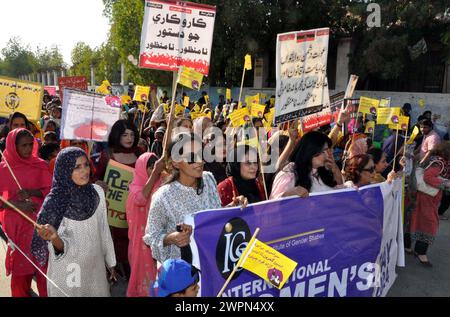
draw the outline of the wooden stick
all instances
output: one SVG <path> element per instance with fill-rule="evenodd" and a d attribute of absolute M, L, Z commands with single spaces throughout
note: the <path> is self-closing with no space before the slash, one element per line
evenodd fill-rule
<path fill-rule="evenodd" d="M 240 90 L 239 98 L 237 106 L 239 109 L 239 105 L 241 102 L 242 92 L 244 83 L 245 75 L 245 71 L 246 73 L 245 67 L 244 67 L 242 79 Z"/>
<path fill-rule="evenodd" d="M 171 140 L 171 136 L 173 125 L 175 110 L 175 104 L 176 94 L 178 74 L 175 70 L 173 73 L 173 85 L 172 100 L 168 123 L 167 124 L 167 128 L 166 133 L 164 138 L 163 155 L 166 155 L 167 150 Z"/>
<path fill-rule="evenodd" d="M 144 111 L 142 113 L 143 116 L 141 122 L 139 133 L 139 138 L 143 137 L 142 136 L 142 131 L 145 119 L 145 111 L 147 108 L 147 106 L 148 102 L 145 102 L 144 109 Z"/>
<path fill-rule="evenodd" d="M 396 164 L 397 148 L 398 136 L 399 132 L 397 129 L 396 131 L 395 146 L 393 162 L 393 169 L 391 170 L 395 171 Z"/>
<path fill-rule="evenodd" d="M 4 155 L 3 151 L 1 150 L 0 149 L 0 153 L 10 172 L 12 176 L 19 188 L 21 190 L 23 189 L 18 181 L 9 164 Z"/>
<path fill-rule="evenodd" d="M 6 200 L 1 196 L 0 195 L 0 200 L 10 208 L 17 212 L 28 221 L 35 227 L 39 228 L 42 227 L 30 218 L 23 212 L 20 210 L 15 206 Z"/>
<path fill-rule="evenodd" d="M 226 288 L 231 281 L 238 269 L 243 266 L 244 262 L 245 264 L 246 257 L 254 241 L 259 233 L 260 229 L 261 228 L 257 228 L 249 243 L 246 248 L 235 267 L 220 291 L 217 296 L 217 297 L 221 297 Z"/>

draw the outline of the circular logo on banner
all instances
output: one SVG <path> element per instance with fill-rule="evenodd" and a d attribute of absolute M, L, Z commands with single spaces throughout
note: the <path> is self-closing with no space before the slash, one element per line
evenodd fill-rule
<path fill-rule="evenodd" d="M 281 286 L 280 285 L 283 281 L 283 275 L 281 271 L 275 268 L 268 270 L 268 272 L 267 277 L 272 284 L 277 287 Z"/>
<path fill-rule="evenodd" d="M 263 117 L 263 113 L 264 112 L 260 111 L 259 110 L 258 115 L 261 119 Z"/>
<path fill-rule="evenodd" d="M 373 128 L 368 128 L 368 132 L 371 133 L 373 132 Z"/>
<path fill-rule="evenodd" d="M 147 95 L 146 94 L 142 94 L 141 96 L 141 100 L 143 101 L 147 101 Z"/>
<path fill-rule="evenodd" d="M 407 125 L 406 124 L 402 124 L 402 130 L 407 130 Z"/>
<path fill-rule="evenodd" d="M 399 123 L 399 117 L 395 115 L 394 116 L 393 115 L 391 119 L 392 121 L 392 122 L 396 124 Z"/>
<path fill-rule="evenodd" d="M 222 229 L 216 249 L 216 262 L 218 270 L 224 279 L 227 279 L 233 270 L 239 259 L 245 250 L 252 236 L 248 225 L 242 218 L 233 218 L 226 223 Z M 242 269 L 239 269 L 233 278 L 234 280 L 239 276 Z"/>
<path fill-rule="evenodd" d="M 5 98 L 5 104 L 8 108 L 13 110 L 19 107 L 20 103 L 20 97 L 15 93 L 9 93 Z"/>
<path fill-rule="evenodd" d="M 377 109 L 375 107 L 371 107 L 370 109 L 370 113 L 376 115 L 377 113 Z"/>
<path fill-rule="evenodd" d="M 192 83 L 193 90 L 194 89 L 199 89 L 199 82 L 197 80 L 193 80 Z"/>
<path fill-rule="evenodd" d="M 247 115 L 245 115 L 244 118 L 245 121 L 249 121 L 250 119 L 251 118 Z"/>

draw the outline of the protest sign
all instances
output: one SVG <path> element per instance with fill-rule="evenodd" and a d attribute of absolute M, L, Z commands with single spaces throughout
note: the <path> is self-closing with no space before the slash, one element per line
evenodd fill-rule
<path fill-rule="evenodd" d="M 240 208 L 219 209 L 199 212 L 185 218 L 185 223 L 193 226 L 193 234 L 190 246 L 192 253 L 192 264 L 202 271 L 201 296 L 216 296 L 234 269 L 248 244 L 256 227 L 261 229 L 258 239 L 298 264 L 284 286 L 279 290 L 271 284 L 249 272 L 239 268 L 222 295 L 226 297 L 359 297 L 385 296 L 396 279 L 396 265 L 404 266 L 401 212 L 402 181 L 398 180 L 392 184 L 384 183 L 360 188 L 359 191 L 349 189 L 311 195 L 308 199 L 294 197 L 269 201 L 251 205 L 243 212 Z"/>
<path fill-rule="evenodd" d="M 141 102 L 148 102 L 149 98 L 150 91 L 150 87 L 146 86 L 136 86 L 133 100 Z"/>
<path fill-rule="evenodd" d="M 302 117 L 320 112 L 324 109 L 326 94 L 324 94 L 324 88 L 328 86 L 326 77 L 329 35 L 329 29 L 326 28 L 312 30 L 279 34 L 277 40 L 277 49 L 276 76 L 277 80 L 276 97 L 276 109 L 275 124 L 286 122 Z"/>
<path fill-rule="evenodd" d="M 405 143 L 408 145 L 414 144 L 413 143 L 415 139 L 419 134 L 420 133 L 420 129 L 416 126 L 415 126 L 408 141 Z"/>
<path fill-rule="evenodd" d="M 252 70 L 252 60 L 251 55 L 247 54 L 245 57 L 245 61 L 244 68 L 246 70 Z"/>
<path fill-rule="evenodd" d="M 96 90 L 96 92 L 100 94 L 107 95 L 112 94 L 112 86 L 108 80 L 104 80 L 100 86 Z"/>
<path fill-rule="evenodd" d="M 231 101 L 232 97 L 231 89 L 226 89 L 226 99 L 227 101 Z"/>
<path fill-rule="evenodd" d="M 399 123 L 399 118 L 401 114 L 401 108 L 397 107 L 395 108 L 378 108 L 377 115 L 377 124 L 383 124 L 387 125 L 391 124 L 395 124 Z"/>
<path fill-rule="evenodd" d="M 366 97 L 362 97 L 360 98 L 359 109 L 359 113 L 366 114 L 370 114 L 375 115 L 377 114 L 377 110 L 379 106 L 380 102 L 379 100 Z"/>
<path fill-rule="evenodd" d="M 60 138 L 72 140 L 88 140 L 102 142 L 107 142 L 109 132 L 114 124 L 119 118 L 121 110 L 121 102 L 120 97 L 110 96 L 106 96 L 99 94 L 65 88 L 65 96 L 62 113 Z"/>
<path fill-rule="evenodd" d="M 169 0 L 164 2 L 156 0 L 146 0 L 144 21 L 142 29 L 139 66 L 142 68 L 148 68 L 171 71 L 178 71 L 180 66 L 187 66 L 205 75 L 208 75 L 209 69 L 215 18 L 216 14 L 216 7 L 207 5 L 181 1 Z"/>
<path fill-rule="evenodd" d="M 37 121 L 40 119 L 42 99 L 43 99 L 44 88 L 41 84 L 0 76 L 0 117 L 8 117 L 13 113 L 17 111 L 22 113 L 30 120 Z"/>
<path fill-rule="evenodd" d="M 45 86 L 44 89 L 44 91 L 47 91 L 50 96 L 56 96 L 57 92 L 56 94 L 57 89 L 56 88 L 58 87 L 54 86 Z"/>
<path fill-rule="evenodd" d="M 203 74 L 198 72 L 193 69 L 183 66 L 181 66 L 180 69 L 178 79 L 178 83 L 188 88 L 199 91 L 203 82 Z"/>
<path fill-rule="evenodd" d="M 366 124 L 365 128 L 365 132 L 363 133 L 370 134 L 374 133 L 375 127 L 375 121 L 368 121 Z"/>
<path fill-rule="evenodd" d="M 297 265 L 297 263 L 257 239 L 252 239 L 248 245 L 244 253 L 241 258 L 242 263 L 238 263 L 238 267 L 242 267 L 259 276 L 279 289 L 281 290 Z"/>
<path fill-rule="evenodd" d="M 119 163 L 113 160 L 110 160 L 106 170 L 104 181 L 108 186 L 108 191 L 106 195 L 106 199 L 108 202 L 108 222 L 110 226 L 118 228 L 128 228 L 126 217 L 126 203 L 128 196 L 128 184 L 132 181 L 134 169 L 128 166 Z"/>
<path fill-rule="evenodd" d="M 67 88 L 75 89 L 83 91 L 87 91 L 88 89 L 88 84 L 85 76 L 72 76 L 70 77 L 62 77 L 58 78 L 58 82 L 60 98 L 62 103 L 64 102 L 64 89 Z"/>
<path fill-rule="evenodd" d="M 397 124 L 389 124 L 388 127 L 390 129 L 397 130 L 401 130 L 405 131 L 408 130 L 409 121 L 409 117 L 405 116 L 399 116 L 399 119 Z"/>
<path fill-rule="evenodd" d="M 263 117 L 265 110 L 266 106 L 265 105 L 257 104 L 253 103 L 250 107 L 252 117 L 261 118 Z"/>
<path fill-rule="evenodd" d="M 248 121 L 250 120 L 250 114 L 248 110 L 248 108 L 242 108 L 240 109 L 234 110 L 229 116 L 229 118 L 231 121 L 233 127 L 239 127 L 243 125 Z"/>

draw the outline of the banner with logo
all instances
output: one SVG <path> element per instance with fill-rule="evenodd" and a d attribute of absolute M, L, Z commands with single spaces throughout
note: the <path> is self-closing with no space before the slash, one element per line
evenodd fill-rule
<path fill-rule="evenodd" d="M 41 106 L 44 92 L 44 88 L 41 84 L 0 76 L 0 117 L 8 117 L 13 113 L 17 111 L 22 113 L 30 120 L 37 121 L 40 119 L 41 111 Z"/>
<path fill-rule="evenodd" d="M 401 212 L 401 180 L 393 184 L 383 183 L 362 188 L 358 191 L 350 189 L 311 195 L 308 199 L 296 198 L 289 198 L 250 205 L 244 212 L 238 208 L 231 208 L 200 212 L 184 220 L 195 228 L 191 245 L 192 264 L 202 270 L 201 297 L 212 297 L 216 296 L 237 263 L 248 244 L 256 228 L 260 228 L 258 239 L 299 264 L 281 290 L 248 271 L 240 269 L 224 292 L 223 297 L 360 297 L 385 296 L 396 279 L 395 267 L 404 265 L 404 259 L 400 256 L 403 252 L 403 238 Z"/>
<path fill-rule="evenodd" d="M 144 21 L 142 30 L 139 67 L 144 68 L 148 68 L 171 71 L 178 71 L 180 66 L 187 66 L 205 75 L 209 74 L 210 60 L 216 12 L 216 7 L 203 4 L 171 0 L 162 1 L 154 0 L 146 0 Z"/>
<path fill-rule="evenodd" d="M 387 125 L 392 124 L 397 124 L 399 123 L 399 119 L 401 115 L 401 108 L 397 107 L 393 108 L 378 108 L 377 113 L 377 124 L 383 124 Z"/>
<path fill-rule="evenodd" d="M 329 28 L 317 29 L 279 34 L 277 40 L 277 51 L 276 74 L 277 81 L 276 96 L 276 111 L 275 124 L 291 121 L 295 119 L 323 111 L 325 106 L 326 100 L 323 99 L 328 97 L 328 108 L 329 106 L 329 94 L 327 97 L 323 90 L 328 86 L 326 75 L 329 38 Z"/>
<path fill-rule="evenodd" d="M 70 77 L 62 77 L 58 78 L 58 82 L 60 98 L 62 103 L 63 103 L 64 99 L 64 89 L 67 88 L 75 89 L 83 91 L 87 91 L 88 89 L 88 85 L 86 77 L 82 76 L 72 76 Z"/>
<path fill-rule="evenodd" d="M 128 224 L 126 218 L 126 203 L 128 196 L 128 184 L 132 181 L 134 169 L 128 166 L 119 163 L 113 160 L 110 160 L 107 167 L 104 180 L 108 185 L 108 191 L 106 195 L 106 199 L 108 202 L 108 222 L 110 226 L 118 228 L 128 228 Z"/>
<path fill-rule="evenodd" d="M 203 82 L 203 74 L 198 72 L 193 69 L 187 67 L 182 66 L 180 69 L 178 79 L 178 83 L 188 88 L 199 91 Z"/>
<path fill-rule="evenodd" d="M 117 96 L 106 96 L 94 93 L 69 89 L 66 88 L 64 93 L 65 97 L 63 105 L 61 120 L 61 127 L 60 138 L 71 140 L 82 140 L 102 142 L 106 142 L 110 131 L 115 122 L 119 119 L 121 111 L 121 98 Z"/>

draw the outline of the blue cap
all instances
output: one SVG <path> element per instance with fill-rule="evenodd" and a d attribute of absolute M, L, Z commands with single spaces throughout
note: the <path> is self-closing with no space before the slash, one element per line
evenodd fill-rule
<path fill-rule="evenodd" d="M 164 262 L 160 269 L 158 273 L 158 278 L 156 282 L 151 287 L 151 293 L 154 293 L 156 290 L 157 297 L 167 297 L 172 294 L 180 292 L 184 290 L 190 286 L 198 282 L 199 278 L 199 270 L 194 267 L 190 264 L 183 260 L 179 259 L 169 259 Z"/>

